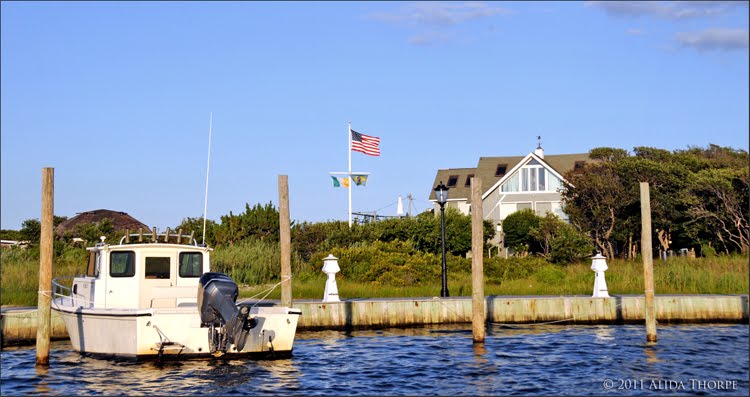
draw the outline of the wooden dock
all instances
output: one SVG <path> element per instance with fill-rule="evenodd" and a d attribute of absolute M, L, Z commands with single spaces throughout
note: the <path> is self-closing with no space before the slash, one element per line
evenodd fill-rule
<path fill-rule="evenodd" d="M 298 331 L 327 329 L 342 330 L 399 327 L 413 327 L 431 324 L 464 323 L 472 324 L 472 305 L 471 296 L 443 298 L 436 297 L 408 298 L 355 299 L 324 303 L 317 300 L 294 300 L 292 306 L 303 310 L 298 325 Z M 607 298 L 594 298 L 587 296 L 485 296 L 487 310 L 486 317 L 488 323 L 513 324 L 529 323 L 578 324 L 620 324 L 644 322 L 645 304 L 643 295 L 624 295 Z M 674 323 L 747 323 L 749 311 L 748 295 L 657 295 L 655 299 L 657 321 L 659 325 Z M 34 343 L 36 336 L 37 308 L 3 308 L 0 317 L 2 332 L 2 346 Z M 62 319 L 53 310 L 51 336 L 54 340 L 68 338 Z M 267 301 L 262 304 L 278 304 L 278 301 Z"/>

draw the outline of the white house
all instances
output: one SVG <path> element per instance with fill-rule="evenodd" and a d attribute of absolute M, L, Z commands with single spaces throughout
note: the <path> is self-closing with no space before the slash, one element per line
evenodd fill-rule
<path fill-rule="evenodd" d="M 561 195 L 564 179 L 563 175 L 570 171 L 579 169 L 590 160 L 589 153 L 553 155 L 545 155 L 541 146 L 525 156 L 499 157 L 481 157 L 476 168 L 455 168 L 438 170 L 429 197 L 437 212 L 440 208 L 436 202 L 434 187 L 443 182 L 449 189 L 447 208 L 456 208 L 464 214 L 469 214 L 471 207 L 471 178 L 476 177 L 481 180 L 483 189 L 482 200 L 483 216 L 485 220 L 491 220 L 496 226 L 497 234 L 492 243 L 502 250 L 502 232 L 501 223 L 510 213 L 527 208 L 534 210 L 539 216 L 544 216 L 549 211 L 566 221 L 568 217 L 562 210 Z"/>

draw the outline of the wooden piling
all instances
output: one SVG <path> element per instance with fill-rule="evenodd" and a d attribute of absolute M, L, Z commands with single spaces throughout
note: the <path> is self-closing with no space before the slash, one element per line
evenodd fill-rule
<path fill-rule="evenodd" d="M 652 245 L 651 226 L 650 194 L 648 182 L 640 182 L 640 194 L 642 223 L 641 242 L 644 272 L 645 312 L 645 318 L 647 337 L 648 342 L 657 342 L 656 321 L 656 317 L 654 301 L 653 257 Z"/>
<path fill-rule="evenodd" d="M 53 227 L 54 209 L 54 168 L 42 168 L 42 197 L 41 220 L 40 251 L 40 261 L 38 290 L 36 352 L 36 366 L 49 366 L 50 339 L 52 282 Z"/>
<path fill-rule="evenodd" d="M 281 305 L 291 307 L 292 303 L 291 258 L 291 233 L 289 203 L 288 180 L 288 175 L 278 175 L 279 193 L 279 211 L 280 233 L 281 278 L 282 282 L 281 287 Z"/>
<path fill-rule="evenodd" d="M 484 239 L 483 233 L 484 229 L 483 224 L 482 191 L 481 180 L 477 178 L 471 178 L 471 187 L 472 191 L 471 202 L 472 256 L 472 331 L 474 343 L 483 343 L 485 339 L 485 330 L 486 314 L 484 293 L 483 266 L 483 245 Z"/>

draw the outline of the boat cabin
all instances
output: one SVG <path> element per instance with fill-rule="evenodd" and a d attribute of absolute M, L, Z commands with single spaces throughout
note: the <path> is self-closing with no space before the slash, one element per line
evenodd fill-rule
<path fill-rule="evenodd" d="M 164 308 L 190 306 L 196 306 L 199 284 L 199 279 L 202 274 L 210 271 L 209 254 L 210 248 L 194 244 L 164 243 L 159 242 L 111 245 L 101 243 L 89 248 L 89 260 L 85 277 L 74 277 L 72 288 L 72 296 L 77 305 L 85 307 L 128 309 Z"/>

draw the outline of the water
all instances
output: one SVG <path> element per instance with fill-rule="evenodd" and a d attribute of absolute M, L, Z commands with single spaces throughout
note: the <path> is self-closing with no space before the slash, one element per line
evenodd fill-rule
<path fill-rule="evenodd" d="M 658 343 L 647 346 L 644 325 L 607 326 L 553 325 L 489 326 L 485 345 L 473 345 L 470 324 L 421 328 L 342 332 L 334 331 L 298 333 L 292 358 L 277 360 L 211 360 L 159 363 L 153 362 L 137 363 L 85 357 L 73 351 L 68 342 L 53 342 L 49 370 L 35 368 L 35 347 L 8 348 L 2 351 L 1 395 L 393 395 L 730 395 L 748 395 L 748 325 L 674 325 L 657 327 Z"/>

